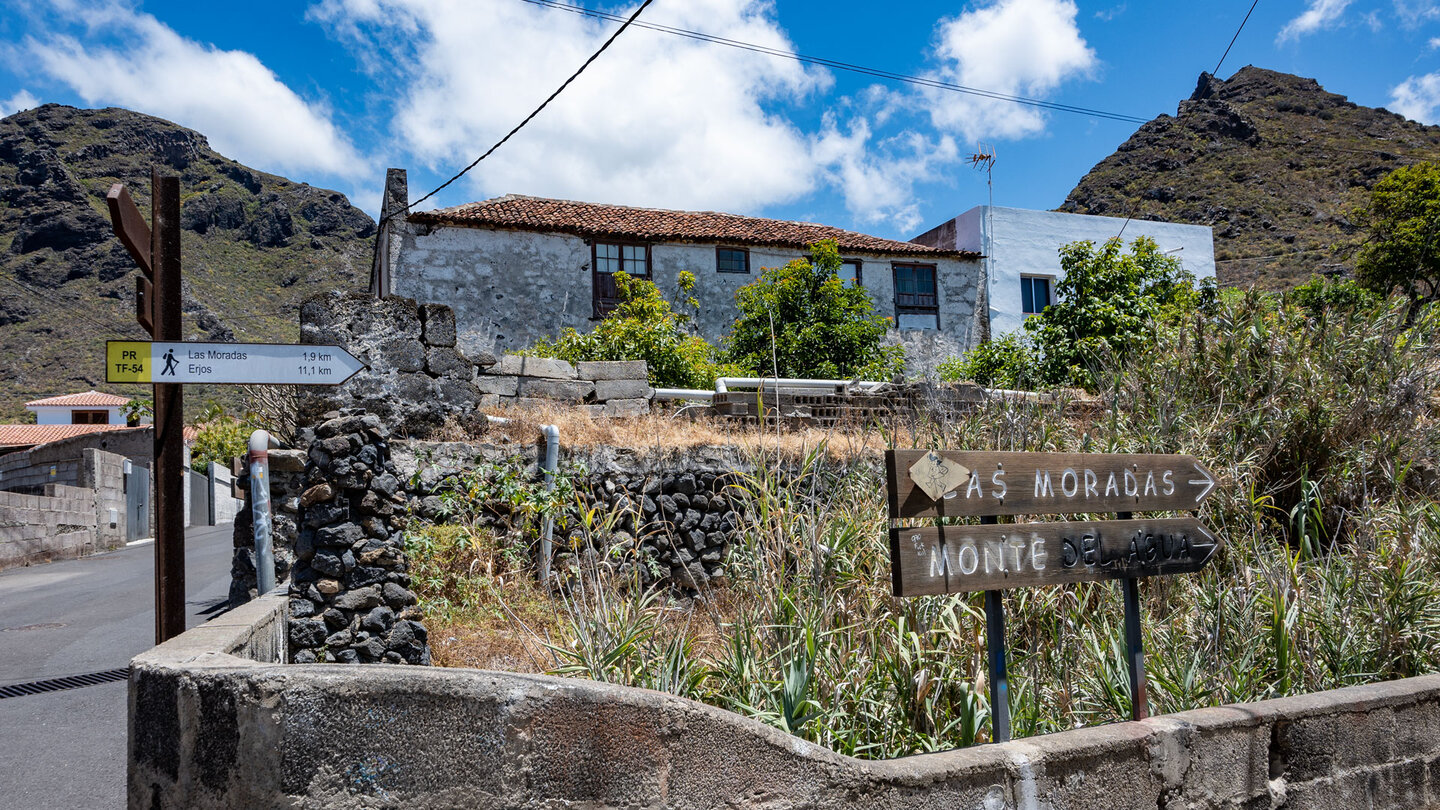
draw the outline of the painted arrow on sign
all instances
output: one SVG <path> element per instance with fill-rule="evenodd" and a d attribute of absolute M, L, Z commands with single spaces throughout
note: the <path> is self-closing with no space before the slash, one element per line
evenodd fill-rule
<path fill-rule="evenodd" d="M 106 380 L 111 383 L 169 383 L 335 385 L 343 383 L 366 366 L 340 346 L 293 344 L 108 341 L 106 356 Z"/>
<path fill-rule="evenodd" d="M 886 454 L 890 513 L 891 519 L 946 516 L 1073 514 L 1107 512 L 1173 511 L 1195 509 L 1214 491 L 1215 476 L 1192 455 L 1043 453 L 966 451 L 891 450 Z M 934 498 L 928 492 L 940 466 L 965 470 L 965 475 L 952 485 L 953 477 L 943 479 L 949 488 Z M 928 467 L 920 462 L 932 455 L 939 458 Z M 915 481 L 917 467 L 928 480 Z"/>
<path fill-rule="evenodd" d="M 892 584 L 896 596 L 930 595 L 1197 572 L 1210 561 L 1223 543 L 1198 519 L 1188 517 L 1148 520 L 935 526 L 891 529 Z"/>

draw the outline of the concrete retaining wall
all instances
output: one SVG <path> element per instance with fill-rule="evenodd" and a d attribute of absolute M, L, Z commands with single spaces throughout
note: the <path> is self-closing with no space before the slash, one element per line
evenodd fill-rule
<path fill-rule="evenodd" d="M 1440 675 L 1258 703 L 1207 709 L 993 745 L 881 762 L 847 758 L 734 714 L 664 694 L 579 680 L 471 670 L 369 665 L 347 667 L 275 664 L 284 649 L 285 596 L 275 592 L 136 657 L 130 684 L 130 808 L 293 807 L 967 808 L 978 810 L 1074 808 L 1406 808 L 1440 807 Z"/>

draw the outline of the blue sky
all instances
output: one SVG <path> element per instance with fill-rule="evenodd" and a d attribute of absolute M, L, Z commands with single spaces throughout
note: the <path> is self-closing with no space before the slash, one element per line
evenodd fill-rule
<path fill-rule="evenodd" d="M 167 118 L 205 133 L 219 151 L 257 168 L 344 192 L 374 215 L 387 165 L 408 168 L 413 200 L 471 161 L 532 110 L 612 32 L 617 24 L 520 0 L 336 0 L 223 3 L 104 0 L 0 0 L 0 114 L 52 101 L 86 107 L 121 106 Z M 986 200 L 985 176 L 964 162 L 982 141 L 995 150 L 994 201 L 1003 205 L 1053 209 L 1085 172 L 1133 133 L 1134 124 L 941 92 L 643 29 L 630 29 L 533 124 L 425 208 L 512 193 L 811 220 L 906 239 Z M 1043 0 L 982 0 L 972 3 L 713 0 L 655 0 L 641 20 L 874 68 L 1146 119 L 1174 111 L 1203 71 L 1213 71 L 1251 0 L 1212 0 L 1204 3 Z M 1246 63 L 1307 76 L 1362 105 L 1384 106 L 1430 124 L 1440 120 L 1440 0 L 1261 0 L 1219 73 L 1225 78 Z M 584 7 L 627 15 L 635 7 L 584 0 Z"/>

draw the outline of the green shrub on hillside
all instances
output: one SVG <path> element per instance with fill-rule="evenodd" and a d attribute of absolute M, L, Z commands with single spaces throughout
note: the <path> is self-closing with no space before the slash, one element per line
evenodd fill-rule
<path fill-rule="evenodd" d="M 1286 299 L 1302 309 L 1312 318 L 1320 318 L 1329 315 L 1353 313 L 1358 310 L 1376 306 L 1385 299 L 1357 282 L 1349 279 L 1327 279 L 1316 276 L 1286 294 Z"/>

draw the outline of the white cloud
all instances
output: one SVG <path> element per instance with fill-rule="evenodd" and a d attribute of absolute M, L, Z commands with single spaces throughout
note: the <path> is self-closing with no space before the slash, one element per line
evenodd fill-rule
<path fill-rule="evenodd" d="M 915 183 L 935 175 L 939 166 L 956 162 L 960 155 L 954 139 L 946 135 L 933 140 L 910 131 L 877 142 L 864 117 L 852 120 L 848 132 L 842 132 L 834 114 L 827 114 L 814 151 L 816 160 L 827 182 L 844 189 L 847 210 L 861 223 L 888 222 L 903 232 L 912 232 L 922 222 L 919 205 L 912 192 Z"/>
<path fill-rule="evenodd" d="M 1440 73 L 1432 73 L 1421 76 L 1412 76 L 1391 90 L 1392 100 L 1390 107 L 1394 112 L 1416 121 L 1429 124 L 1437 123 L 1437 108 L 1440 108 Z"/>
<path fill-rule="evenodd" d="M 0 102 L 0 117 L 7 117 L 13 114 L 39 106 L 40 100 L 25 89 L 21 89 L 13 96 Z"/>
<path fill-rule="evenodd" d="M 1404 27 L 1415 28 L 1431 20 L 1440 19 L 1440 5 L 1432 0 L 1395 0 L 1394 5 L 1395 14 Z"/>
<path fill-rule="evenodd" d="M 1440 37 L 1433 37 L 1428 40 L 1428 48 L 1432 50 L 1440 48 Z"/>
<path fill-rule="evenodd" d="M 1128 4 L 1122 3 L 1112 8 L 1099 10 L 1094 13 L 1094 17 L 1103 22 L 1110 22 L 1122 15 L 1126 10 Z"/>
<path fill-rule="evenodd" d="M 1001 0 L 942 21 L 938 24 L 935 53 L 942 66 L 928 76 L 947 82 L 1009 95 L 1036 97 L 1050 93 L 1068 79 L 1089 76 L 1098 63 L 1095 54 L 1082 37 L 1076 23 L 1077 6 L 1069 0 Z M 939 131 L 959 134 L 969 140 L 987 137 L 1014 138 L 1037 134 L 1045 129 L 1046 119 L 1040 108 L 935 89 L 922 91 L 932 123 Z"/>
<path fill-rule="evenodd" d="M 920 222 L 915 186 L 944 176 L 960 159 L 956 135 L 1024 136 L 1043 131 L 1046 119 L 1031 108 L 951 94 L 922 94 L 875 84 L 836 98 L 830 73 L 791 61 L 636 27 L 626 32 L 544 111 L 461 182 L 473 198 L 519 193 L 627 204 L 753 213 L 815 193 L 839 194 L 856 221 L 908 231 Z M 391 153 L 447 175 L 473 161 L 534 109 L 615 30 L 617 23 L 520 2 L 477 3 L 460 0 L 321 0 L 308 15 L 349 46 L 390 106 Z M 1041 95 L 1094 67 L 1095 57 L 1075 27 L 1076 5 L 1068 0 L 999 0 L 978 11 L 938 22 L 935 76 L 1008 93 Z M 795 49 L 768 0 L 690 0 L 653 5 L 640 19 L 787 51 Z M 786 113 L 819 108 L 826 112 L 817 126 L 801 127 Z M 413 188 L 412 199 L 429 190 Z"/>
<path fill-rule="evenodd" d="M 770 102 L 796 103 L 829 85 L 828 75 L 797 63 L 633 27 L 625 33 L 543 112 L 467 177 L 474 192 L 487 196 L 512 192 L 640 205 L 746 210 L 799 197 L 814 189 L 817 178 L 809 137 L 786 118 L 769 110 Z M 393 125 L 400 147 L 434 169 L 446 172 L 469 163 L 525 117 L 614 32 L 617 24 L 519 2 L 477 3 L 454 0 L 328 0 L 311 14 L 360 51 L 384 56 L 371 62 L 378 80 L 399 70 Z M 640 19 L 789 50 L 794 47 L 773 19 L 770 4 L 753 0 L 700 0 L 678 4 L 659 4 Z"/>
<path fill-rule="evenodd" d="M 344 134 L 331 122 L 326 105 L 302 100 L 254 55 L 241 51 L 226 51 L 184 38 L 152 16 L 115 3 L 56 0 L 56 18 L 78 19 L 87 29 L 81 37 L 51 31 L 27 39 L 23 48 L 35 69 L 70 86 L 88 105 L 114 104 L 175 121 L 205 134 L 217 151 L 259 169 L 289 173 L 315 171 L 345 177 L 373 174 Z M 112 46 L 95 38 L 100 31 L 124 43 Z"/>
<path fill-rule="evenodd" d="M 1314 33 L 1322 29 L 1334 26 L 1340 19 L 1352 0 L 1310 0 L 1306 10 L 1288 22 L 1277 35 L 1276 44 L 1293 39 L 1298 40 L 1301 36 Z"/>

